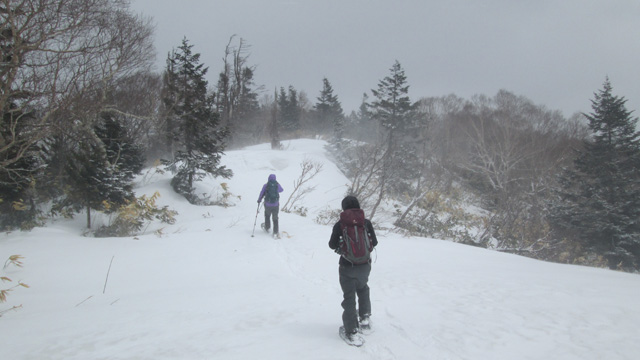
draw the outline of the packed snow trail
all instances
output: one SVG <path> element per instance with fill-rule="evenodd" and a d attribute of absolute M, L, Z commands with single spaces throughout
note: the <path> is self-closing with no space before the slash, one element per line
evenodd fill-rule
<path fill-rule="evenodd" d="M 313 219 L 327 210 L 337 210 L 349 182 L 325 156 L 322 140 L 299 140 L 286 143 L 284 151 L 271 151 L 266 144 L 226 153 L 222 161 L 236 173 L 231 180 L 210 180 L 200 185 L 200 192 L 215 193 L 225 181 L 233 195 L 231 208 L 192 206 L 171 191 L 168 174 L 148 174 L 140 178 L 138 194 L 160 192 L 159 204 L 180 211 L 176 225 L 152 224 L 145 235 L 127 238 L 83 238 L 83 216 L 73 221 L 58 219 L 45 228 L 0 234 L 0 260 L 17 253 L 25 256 L 23 268 L 6 268 L 4 275 L 31 285 L 29 289 L 15 289 L 0 309 L 22 304 L 22 308 L 0 317 L 0 358 L 7 359 L 300 359 L 635 359 L 640 351 L 640 310 L 636 304 L 640 294 L 640 276 L 600 269 L 553 264 L 434 239 L 408 238 L 382 230 L 378 232 L 379 242 L 370 281 L 375 330 L 360 349 L 345 345 L 336 333 L 341 321 L 341 293 L 338 282 L 338 256 L 327 247 L 332 225 L 318 225 Z M 323 162 L 323 170 L 309 186 L 318 186 L 299 204 L 309 209 L 306 217 L 280 212 L 282 239 L 276 240 L 258 230 L 251 238 L 258 194 L 269 173 L 276 173 L 285 190 L 280 199 L 287 200 L 304 158 Z M 112 256 L 113 262 L 104 295 L 105 276 Z"/>

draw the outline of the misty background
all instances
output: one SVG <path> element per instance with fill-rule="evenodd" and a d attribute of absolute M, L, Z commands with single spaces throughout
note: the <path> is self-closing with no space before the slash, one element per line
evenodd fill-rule
<path fill-rule="evenodd" d="M 209 83 L 215 83 L 229 39 L 233 34 L 250 44 L 248 64 L 256 67 L 254 81 L 268 92 L 291 85 L 305 92 L 312 101 L 321 90 L 324 76 L 329 79 L 347 115 L 361 104 L 363 92 L 369 93 L 397 59 L 407 73 L 411 99 L 452 94 L 467 98 L 479 94 L 494 96 L 501 88 L 525 97 L 552 110 L 561 110 L 567 118 L 575 112 L 590 112 L 593 95 L 608 75 L 616 93 L 628 99 L 628 109 L 640 109 L 640 72 L 637 67 L 640 51 L 639 30 L 640 2 L 625 0 L 510 1 L 506 0 L 469 1 L 460 0 L 434 1 L 410 0 L 388 1 L 373 0 L 298 0 L 276 1 L 248 0 L 187 0 L 178 2 L 170 0 L 132 0 L 131 10 L 153 18 L 155 24 L 156 70 L 162 71 L 168 53 L 186 37 L 201 56 L 201 60 L 209 69 Z"/>
<path fill-rule="evenodd" d="M 337 167 L 351 181 L 345 194 L 356 195 L 372 220 L 397 233 L 453 241 L 550 261 L 640 272 L 640 147 L 635 110 L 640 99 L 637 86 L 635 25 L 640 5 L 627 1 L 591 2 L 455 2 L 297 1 L 261 3 L 256 1 L 166 2 L 117 0 L 34 0 L 7 2 L 0 14 L 0 84 L 3 118 L 0 145 L 0 230 L 28 230 L 45 225 L 52 219 L 80 216 L 86 220 L 86 234 L 98 237 L 135 236 L 150 219 L 175 223 L 172 210 L 155 206 L 155 198 L 135 197 L 136 178 L 146 171 L 171 172 L 171 189 L 194 205 L 228 207 L 235 190 L 222 181 L 220 188 L 201 192 L 198 187 L 207 178 L 231 179 L 240 171 L 224 165 L 225 152 L 268 143 L 273 150 L 287 150 L 287 140 L 321 138 Z M 303 161 L 292 194 L 303 195 L 308 178 L 321 170 L 320 164 Z M 315 216 L 316 223 L 325 224 L 339 215 L 328 208 Z M 309 217 L 309 208 L 284 205 L 282 211 Z M 275 161 L 269 171 L 279 171 L 283 164 Z M 365 106 L 359 107 L 365 93 L 369 94 Z"/>

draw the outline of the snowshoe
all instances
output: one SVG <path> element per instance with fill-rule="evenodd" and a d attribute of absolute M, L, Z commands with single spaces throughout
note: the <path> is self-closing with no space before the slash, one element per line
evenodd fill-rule
<path fill-rule="evenodd" d="M 340 326 L 339 330 L 339 334 L 340 336 L 348 345 L 358 347 L 364 345 L 365 341 L 361 336 L 356 333 L 347 334 L 345 330 L 344 326 Z"/>
<path fill-rule="evenodd" d="M 268 233 L 269 232 L 269 228 L 267 228 L 265 227 L 265 223 L 261 223 L 261 228 L 264 232 Z"/>
<path fill-rule="evenodd" d="M 279 239 L 281 238 L 279 233 L 275 233 L 272 235 L 274 239 Z"/>

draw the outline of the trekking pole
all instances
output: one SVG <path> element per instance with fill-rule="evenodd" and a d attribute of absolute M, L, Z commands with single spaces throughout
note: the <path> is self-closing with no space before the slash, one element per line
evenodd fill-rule
<path fill-rule="evenodd" d="M 254 237 L 255 227 L 256 227 L 257 219 L 258 216 L 261 203 L 258 203 L 258 205 L 255 218 L 254 223 L 254 225 L 251 237 Z"/>

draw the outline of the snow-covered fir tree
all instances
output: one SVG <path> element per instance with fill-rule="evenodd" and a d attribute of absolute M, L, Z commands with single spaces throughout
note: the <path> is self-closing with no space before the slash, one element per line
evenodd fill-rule
<path fill-rule="evenodd" d="M 390 74 L 379 82 L 377 89 L 372 90 L 375 99 L 370 105 L 370 113 L 372 118 L 378 121 L 379 126 L 378 145 L 384 148 L 383 170 L 379 178 L 380 187 L 379 196 L 374 210 L 381 201 L 384 193 L 388 190 L 392 190 L 396 192 L 402 192 L 408 181 L 416 176 L 417 162 L 415 150 L 411 141 L 414 135 L 414 107 L 408 95 L 409 87 L 405 73 L 400 63 L 396 61 L 390 69 Z"/>
<path fill-rule="evenodd" d="M 44 168 L 39 144 L 34 144 L 26 147 L 8 146 L 0 154 L 0 205 L 0 229 L 7 229 L 15 227 L 27 227 L 26 223 L 32 222 L 38 212 L 34 201 L 35 193 L 34 188 L 35 184 L 41 181 Z M 9 145 L 12 141 L 19 142 L 25 141 L 23 134 L 31 132 L 30 126 L 24 126 L 30 123 L 27 119 L 32 119 L 34 115 L 16 110 L 10 101 L 8 109 L 2 109 L 2 117 L 0 121 L 0 143 Z M 15 117 L 22 118 L 20 122 L 15 121 Z"/>
<path fill-rule="evenodd" d="M 349 137 L 360 141 L 371 142 L 375 142 L 378 126 L 372 116 L 368 99 L 369 99 L 369 95 L 367 93 L 363 93 L 362 99 L 357 111 L 353 111 L 345 120 L 345 131 Z"/>
<path fill-rule="evenodd" d="M 228 178 L 233 175 L 232 171 L 219 164 L 225 147 L 225 139 L 228 133 L 226 129 L 219 126 L 220 116 L 215 112 L 213 97 L 208 94 L 208 83 L 205 77 L 208 69 L 200 61 L 200 54 L 192 51 L 193 46 L 184 38 L 181 46 L 168 57 L 165 78 L 164 102 L 166 109 L 166 133 L 172 144 L 172 157 L 164 162 L 170 171 L 175 174 L 171 183 L 175 191 L 183 195 L 192 202 L 198 201 L 194 192 L 194 183 L 207 175 Z"/>
<path fill-rule="evenodd" d="M 125 173 L 119 171 L 115 164 L 110 163 L 103 149 L 104 145 L 93 141 L 93 139 L 87 138 L 81 141 L 68 159 L 66 166 L 66 184 L 68 188 L 64 199 L 57 203 L 56 207 L 71 209 L 77 211 L 86 210 L 87 218 L 87 228 L 91 228 L 91 209 L 108 212 L 114 211 L 128 200 L 133 199 L 132 185 Z"/>
<path fill-rule="evenodd" d="M 332 130 L 334 138 L 341 139 L 344 131 L 344 113 L 340 102 L 337 95 L 335 95 L 332 87 L 328 79 L 324 77 L 323 82 L 323 87 L 315 105 L 314 104 L 315 116 L 315 121 L 314 128 L 321 133 L 326 133 Z"/>
<path fill-rule="evenodd" d="M 129 135 L 125 126 L 117 117 L 109 113 L 102 114 L 102 120 L 95 128 L 95 133 L 102 141 L 104 145 L 108 162 L 116 167 L 118 172 L 121 173 L 120 178 L 127 183 L 133 181 L 134 177 L 142 171 L 145 159 L 144 154 L 144 149 L 140 146 L 136 144 L 134 139 Z"/>
<path fill-rule="evenodd" d="M 372 89 L 372 94 L 376 97 L 371 106 L 371 113 L 374 119 L 378 120 L 381 127 L 387 131 L 382 135 L 386 135 L 386 141 L 393 141 L 396 133 L 400 133 L 410 128 L 411 123 L 413 119 L 413 113 L 414 107 L 408 95 L 409 87 L 405 73 L 400 63 L 396 61 L 391 68 L 388 76 L 379 81 L 377 89 Z"/>
<path fill-rule="evenodd" d="M 104 112 L 92 130 L 84 134 L 83 139 L 69 149 L 70 154 L 64 157 L 65 169 L 64 182 L 67 188 L 65 196 L 56 202 L 56 208 L 66 208 L 78 211 L 84 209 L 87 213 L 87 227 L 91 229 L 91 209 L 110 213 L 134 198 L 132 182 L 135 176 L 142 170 L 144 162 L 143 150 L 128 133 L 123 121 L 112 114 Z"/>
<path fill-rule="evenodd" d="M 579 150 L 573 167 L 566 169 L 561 178 L 562 189 L 559 193 L 561 201 L 552 207 L 552 221 L 562 232 L 571 234 L 588 249 L 606 257 L 611 268 L 640 269 L 640 134 L 636 129 L 637 118 L 633 118 L 625 106 L 626 99 L 613 95 L 610 82 L 607 78 L 601 91 L 595 94 L 595 98 L 592 102 L 592 112 L 586 115 L 593 136 L 585 142 L 583 149 Z"/>
<path fill-rule="evenodd" d="M 278 115 L 279 128 L 283 131 L 292 133 L 300 129 L 300 122 L 301 112 L 298 100 L 298 92 L 293 86 L 289 86 L 287 92 L 282 86 L 280 89 L 280 93 L 277 100 L 279 108 Z"/>
<path fill-rule="evenodd" d="M 268 130 L 272 149 L 281 149 L 280 135 L 279 128 L 279 124 L 278 120 L 279 116 L 278 114 L 279 102 L 278 94 L 277 90 L 274 90 L 274 99 L 272 105 L 271 103 L 270 116 L 268 126 Z"/>
<path fill-rule="evenodd" d="M 256 128 L 261 128 L 257 120 L 260 108 L 260 105 L 258 99 L 258 93 L 255 89 L 254 76 L 254 69 L 250 67 L 244 67 L 241 73 L 240 80 L 238 85 L 239 91 L 236 104 L 235 115 L 232 120 L 232 125 L 236 128 L 234 135 L 251 133 L 249 134 L 256 134 Z"/>

